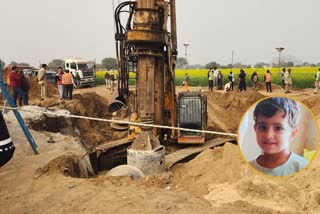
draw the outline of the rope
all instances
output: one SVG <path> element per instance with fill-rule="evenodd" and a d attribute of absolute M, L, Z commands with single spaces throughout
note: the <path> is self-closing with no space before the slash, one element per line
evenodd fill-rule
<path fill-rule="evenodd" d="M 1 110 L 2 109 L 18 110 L 33 113 L 38 113 L 50 115 L 61 116 L 69 118 L 85 119 L 89 120 L 106 122 L 113 123 L 124 124 L 136 126 L 166 129 L 171 129 L 183 131 L 212 134 L 222 135 L 226 136 L 237 137 L 237 134 L 231 133 L 220 132 L 204 130 L 188 129 L 187 128 L 175 127 L 159 125 L 140 123 L 120 120 L 106 119 L 98 118 L 83 116 L 68 114 L 58 113 L 50 111 L 49 111 L 27 110 L 20 107 L 14 108 L 10 107 L 0 106 Z"/>

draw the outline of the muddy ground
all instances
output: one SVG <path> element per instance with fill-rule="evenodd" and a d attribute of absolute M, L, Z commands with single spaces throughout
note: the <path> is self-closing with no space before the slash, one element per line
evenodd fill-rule
<path fill-rule="evenodd" d="M 38 145 L 40 155 L 34 155 L 15 119 L 9 113 L 6 117 L 8 127 L 16 147 L 14 158 L 6 165 L 0 169 L 0 213 L 150 213 L 320 213 L 320 173 L 318 169 L 320 165 L 319 154 L 312 163 L 306 169 L 294 176 L 280 179 L 271 179 L 256 173 L 244 163 L 241 157 L 238 146 L 231 144 L 203 152 L 190 162 L 176 165 L 173 169 L 160 175 L 146 177 L 138 181 L 134 181 L 127 177 L 119 178 L 106 177 L 106 172 L 101 172 L 96 178 L 84 179 L 70 177 L 66 172 L 66 164 L 70 158 L 83 157 L 87 152 L 79 142 L 79 136 L 90 145 L 121 138 L 126 134 L 113 132 L 108 123 L 99 122 L 76 119 L 72 121 L 76 133 L 65 134 L 50 132 L 44 127 L 31 129 L 31 133 Z M 264 90 L 254 91 L 249 87 L 247 92 L 235 92 L 226 93 L 219 91 L 210 92 L 203 88 L 191 88 L 191 90 L 202 90 L 208 97 L 209 130 L 236 133 L 238 124 L 244 111 L 257 100 L 269 95 Z M 59 109 L 67 109 L 73 114 L 103 118 L 111 118 L 106 109 L 113 94 L 103 86 L 75 90 L 73 101 L 62 101 L 57 99 L 57 92 L 52 85 L 51 98 L 43 102 L 39 100 L 36 87 L 32 93 L 30 103 L 55 111 Z M 305 103 L 312 110 L 319 123 L 320 119 L 320 95 L 313 95 L 312 88 L 302 90 L 295 90 L 289 95 Z M 283 95 L 283 91 L 278 86 L 271 95 Z M 53 140 L 56 143 L 47 143 Z M 183 90 L 179 87 L 177 91 Z M 207 136 L 211 138 L 216 136 Z"/>

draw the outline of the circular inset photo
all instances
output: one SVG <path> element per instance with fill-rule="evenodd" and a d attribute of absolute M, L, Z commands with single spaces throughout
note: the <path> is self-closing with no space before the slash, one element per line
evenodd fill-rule
<path fill-rule="evenodd" d="M 317 152 L 319 140 L 319 127 L 315 118 L 309 109 L 301 103 L 286 97 L 270 97 L 259 101 L 252 105 L 243 116 L 238 129 L 238 140 L 241 151 L 245 160 L 256 170 L 270 176 L 284 176 L 291 175 L 304 169 L 311 161 Z"/>

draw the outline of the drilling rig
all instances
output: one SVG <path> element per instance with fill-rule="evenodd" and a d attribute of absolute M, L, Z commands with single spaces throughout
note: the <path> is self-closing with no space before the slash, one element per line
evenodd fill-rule
<path fill-rule="evenodd" d="M 127 1 L 118 5 L 114 13 L 115 23 L 115 31 L 116 49 L 118 64 L 118 95 L 108 108 L 110 112 L 120 111 L 124 106 L 129 107 L 129 115 L 136 115 L 135 120 L 142 124 L 157 125 L 203 130 L 207 125 L 207 99 L 199 92 L 186 92 L 180 93 L 177 97 L 175 89 L 175 64 L 177 57 L 176 5 L 174 0 L 137 0 L 135 1 Z M 174 129 L 160 129 L 156 127 L 142 126 L 138 133 L 133 129 L 129 129 L 129 139 L 133 140 L 131 149 L 142 152 L 144 151 L 150 154 L 150 151 L 162 151 L 163 144 L 173 142 L 195 144 L 202 144 L 206 141 L 203 133 L 199 133 L 184 131 L 178 131 Z M 136 90 L 129 91 L 129 72 L 135 73 Z M 121 14 L 127 12 L 127 20 L 125 24 L 122 23 Z"/>
<path fill-rule="evenodd" d="M 129 1 L 121 3 L 115 10 L 116 31 L 115 35 L 119 74 L 118 83 L 118 96 L 114 102 L 110 105 L 109 110 L 113 112 L 118 110 L 124 105 L 129 105 L 130 96 L 134 96 L 134 102 L 130 107 L 130 113 L 135 112 L 140 123 L 161 125 L 199 129 L 205 129 L 207 121 L 206 106 L 206 98 L 198 92 L 194 93 L 188 92 L 180 93 L 177 98 L 175 90 L 175 64 L 177 56 L 177 43 L 176 20 L 175 0 L 166 1 L 164 0 L 139 0 L 135 1 Z M 151 128 L 142 127 L 141 133 L 144 133 L 144 138 L 150 138 L 151 144 L 157 146 L 159 142 L 204 143 L 204 135 L 199 135 L 181 132 L 174 130 Z M 136 76 L 136 87 L 135 94 L 132 95 L 129 90 L 129 72 L 134 72 Z M 127 21 L 125 25 L 122 24 L 120 16 L 124 8 L 129 8 Z"/>

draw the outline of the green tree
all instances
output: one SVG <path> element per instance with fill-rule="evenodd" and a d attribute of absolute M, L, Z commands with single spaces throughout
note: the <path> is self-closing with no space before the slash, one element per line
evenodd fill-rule
<path fill-rule="evenodd" d="M 220 64 L 219 64 L 214 61 L 210 62 L 204 66 L 208 69 L 215 67 L 218 68 L 220 67 Z"/>
<path fill-rule="evenodd" d="M 64 68 L 64 63 L 65 65 L 64 60 L 60 59 L 56 59 L 52 60 L 52 61 L 48 63 L 48 67 L 52 68 L 56 68 L 60 67 Z"/>
<path fill-rule="evenodd" d="M 178 57 L 176 61 L 176 68 L 179 69 L 183 69 L 184 67 L 188 65 L 188 61 L 184 58 L 182 57 Z"/>
<path fill-rule="evenodd" d="M 117 65 L 117 60 L 114 58 L 110 58 L 111 57 L 107 58 L 104 58 L 102 61 L 102 68 L 104 68 L 108 70 L 116 69 L 118 68 Z"/>
<path fill-rule="evenodd" d="M 294 63 L 292 62 L 288 62 L 287 65 L 287 67 L 294 67 Z"/>
<path fill-rule="evenodd" d="M 17 64 L 20 66 L 31 66 L 29 65 L 31 64 L 27 63 L 22 62 L 22 63 Z"/>
<path fill-rule="evenodd" d="M 10 64 L 11 66 L 15 66 L 19 64 L 18 63 L 14 61 L 11 61 Z"/>

